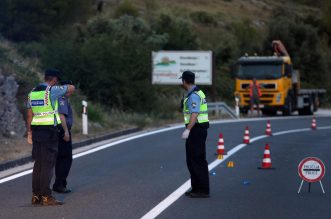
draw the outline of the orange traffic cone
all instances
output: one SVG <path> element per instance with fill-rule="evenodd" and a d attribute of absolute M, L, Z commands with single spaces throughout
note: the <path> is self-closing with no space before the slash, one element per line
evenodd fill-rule
<path fill-rule="evenodd" d="M 245 130 L 244 136 L 243 140 L 244 144 L 249 144 L 250 142 L 249 130 L 248 125 Z"/>
<path fill-rule="evenodd" d="M 314 116 L 312 119 L 311 129 L 316 130 L 317 128 L 316 120 Z"/>
<path fill-rule="evenodd" d="M 267 136 L 271 136 L 272 134 L 271 126 L 270 121 L 269 119 L 267 122 L 265 133 Z"/>
<path fill-rule="evenodd" d="M 217 149 L 217 150 L 218 159 L 223 159 L 223 155 L 227 154 L 226 153 L 225 150 L 224 141 L 222 133 L 220 133 L 219 138 Z"/>
<path fill-rule="evenodd" d="M 272 165 L 270 152 L 270 148 L 269 144 L 266 144 L 265 147 L 263 159 L 262 163 L 262 167 L 258 167 L 258 169 L 275 169 L 271 167 L 273 166 Z"/>

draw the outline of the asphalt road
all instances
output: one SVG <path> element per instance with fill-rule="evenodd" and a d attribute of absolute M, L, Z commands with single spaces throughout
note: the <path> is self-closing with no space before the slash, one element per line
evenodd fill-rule
<path fill-rule="evenodd" d="M 214 175 L 210 175 L 211 189 L 211 199 L 193 199 L 182 196 L 157 217 L 162 218 L 263 218 L 311 218 L 318 219 L 331 218 L 331 197 L 328 193 L 331 189 L 331 176 L 328 168 L 331 164 L 330 156 L 331 152 L 331 129 L 292 133 L 264 138 L 248 145 L 227 159 L 235 164 L 235 168 L 226 168 L 226 161 L 211 171 Z M 69 179 L 69 184 L 73 190 L 72 194 L 64 195 L 54 194 L 58 198 L 65 201 L 65 205 L 54 207 L 34 207 L 30 204 L 31 192 L 31 174 L 0 184 L 0 218 L 48 218 L 52 219 L 69 218 L 139 218 L 143 216 L 185 182 L 189 177 L 185 162 L 184 141 L 180 139 L 181 128 L 139 138 L 75 159 Z M 263 135 L 265 130 L 266 120 L 261 121 L 250 121 L 211 125 L 207 141 L 207 158 L 209 163 L 214 161 L 219 132 L 223 133 L 227 151 L 242 143 L 243 131 L 247 124 L 250 128 L 251 137 Z M 307 193 L 307 184 L 305 184 L 302 193 L 298 195 L 297 191 L 301 180 L 297 173 L 297 167 L 300 161 L 307 156 L 316 156 L 323 160 L 327 168 L 323 183 L 327 194 L 323 195 L 318 184 L 313 184 L 311 193 Z M 273 132 L 296 129 L 309 128 L 311 123 L 311 117 L 291 117 L 286 119 L 282 118 L 271 121 Z M 258 170 L 263 156 L 263 151 L 265 143 L 270 143 L 272 160 L 275 170 Z M 321 117 L 317 119 L 318 126 L 331 126 L 331 117 Z"/>

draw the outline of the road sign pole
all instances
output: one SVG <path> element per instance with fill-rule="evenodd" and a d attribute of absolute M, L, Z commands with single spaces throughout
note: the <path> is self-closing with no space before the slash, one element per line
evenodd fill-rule
<path fill-rule="evenodd" d="M 325 194 L 325 191 L 321 180 L 320 182 L 319 180 L 320 184 L 323 194 Z"/>
<path fill-rule="evenodd" d="M 321 181 L 325 174 L 325 166 L 323 162 L 318 158 L 314 157 L 307 157 L 301 161 L 298 167 L 298 174 L 302 180 L 298 191 L 298 195 L 300 192 L 304 181 L 308 182 L 308 190 L 309 194 L 311 190 L 311 184 L 314 183 L 319 182 L 323 193 L 324 195 L 325 193 L 322 182 Z"/>
<path fill-rule="evenodd" d="M 310 193 L 311 189 L 311 183 L 309 182 L 308 192 Z"/>
<path fill-rule="evenodd" d="M 298 191 L 298 195 L 300 193 L 304 180 L 302 180 Z"/>

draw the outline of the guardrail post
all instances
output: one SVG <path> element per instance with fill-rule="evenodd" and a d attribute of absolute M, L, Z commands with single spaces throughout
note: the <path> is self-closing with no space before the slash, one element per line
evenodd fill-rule
<path fill-rule="evenodd" d="M 83 132 L 82 130 L 83 135 L 88 135 L 88 122 L 87 107 L 88 104 L 86 100 L 85 102 L 83 99 L 82 104 L 83 109 L 82 112 L 82 128 Z"/>
<path fill-rule="evenodd" d="M 239 97 L 236 96 L 235 99 L 236 104 L 235 109 L 236 114 L 237 118 L 240 118 L 239 101 Z"/>
<path fill-rule="evenodd" d="M 216 117 L 219 117 L 220 115 L 220 111 L 219 113 L 220 108 L 219 110 L 219 105 L 215 105 L 216 109 L 215 107 L 215 113 Z"/>

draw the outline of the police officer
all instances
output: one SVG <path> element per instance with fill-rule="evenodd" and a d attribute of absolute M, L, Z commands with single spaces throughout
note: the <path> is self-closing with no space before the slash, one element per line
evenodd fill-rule
<path fill-rule="evenodd" d="M 45 71 L 45 82 L 40 84 L 31 91 L 28 96 L 27 111 L 27 120 L 28 142 L 33 145 L 32 152 L 32 156 L 35 162 L 34 164 L 32 178 L 32 204 L 53 205 L 59 205 L 63 203 L 55 199 L 52 195 L 50 185 L 53 174 L 53 169 L 55 164 L 58 148 L 58 127 L 61 123 L 60 117 L 58 113 L 58 98 L 64 95 L 68 92 L 74 92 L 75 87 L 71 85 L 65 86 L 55 86 L 58 82 L 60 74 L 60 71 L 56 69 L 49 69 Z"/>
<path fill-rule="evenodd" d="M 60 117 L 61 123 L 59 139 L 59 144 L 57 158 L 55 168 L 55 175 L 56 177 L 55 182 L 53 185 L 53 191 L 60 193 L 70 193 L 71 189 L 67 188 L 67 178 L 71 167 L 72 161 L 72 147 L 71 132 L 71 128 L 73 124 L 73 112 L 70 104 L 68 99 L 72 94 L 72 92 L 67 92 L 64 96 L 59 98 L 59 109 L 58 109 Z M 72 81 L 62 81 L 60 85 L 73 85 Z"/>
<path fill-rule="evenodd" d="M 187 95 L 183 102 L 183 107 L 184 119 L 186 128 L 181 137 L 186 140 L 186 159 L 191 178 L 191 190 L 186 192 L 185 195 L 194 198 L 205 198 L 209 197 L 209 183 L 208 164 L 206 160 L 206 146 L 207 130 L 209 126 L 206 98 L 205 94 L 195 84 L 195 74 L 190 71 L 184 71 L 181 78 L 183 88 L 187 91 Z"/>

